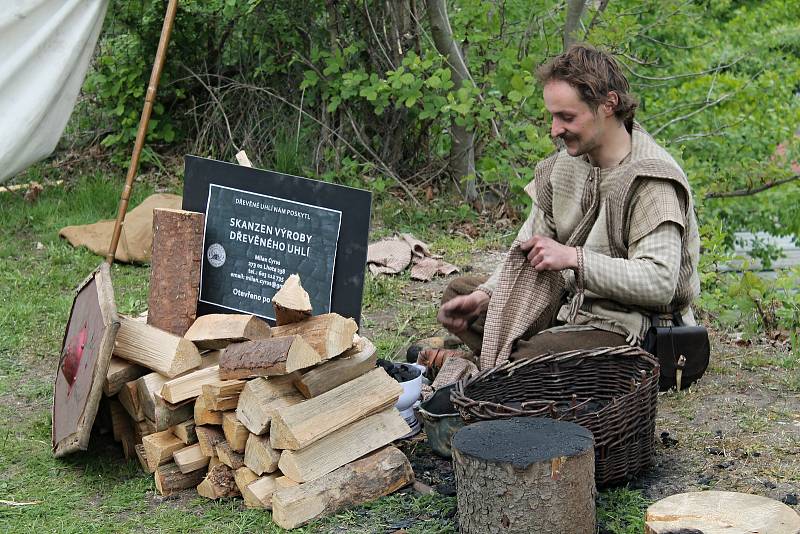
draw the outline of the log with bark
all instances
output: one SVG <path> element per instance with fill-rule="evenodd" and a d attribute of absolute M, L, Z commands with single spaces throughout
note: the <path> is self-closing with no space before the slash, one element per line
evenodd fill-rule
<path fill-rule="evenodd" d="M 197 303 L 199 294 L 200 274 L 203 252 L 204 213 L 172 209 L 154 209 L 153 214 L 153 237 L 151 261 L 151 273 L 149 286 L 147 323 L 178 336 L 183 336 L 195 320 L 197 313 Z"/>
<path fill-rule="evenodd" d="M 170 463 L 158 467 L 154 474 L 156 488 L 161 495 L 166 496 L 170 495 L 178 491 L 195 487 L 203 480 L 205 474 L 203 469 L 198 469 L 184 473 L 175 463 Z"/>
<path fill-rule="evenodd" d="M 311 317 L 302 321 L 272 328 L 272 337 L 299 335 L 325 360 L 336 357 L 353 346 L 353 338 L 359 328 L 352 318 L 345 318 L 335 312 Z"/>
<path fill-rule="evenodd" d="M 299 335 L 238 343 L 228 346 L 220 358 L 220 377 L 225 380 L 250 378 L 267 376 L 286 375 L 298 370 L 314 366 L 322 361 L 321 356 Z"/>
<path fill-rule="evenodd" d="M 389 446 L 344 466 L 313 481 L 292 487 L 283 487 L 275 490 L 272 497 L 273 521 L 284 529 L 292 529 L 318 518 L 333 514 L 345 508 L 357 506 L 391 493 L 411 483 L 414 477 L 412 468 L 406 456 L 397 448 Z"/>
<path fill-rule="evenodd" d="M 526 534 L 534 532 L 568 532 L 572 534 L 595 534 L 594 442 L 591 432 L 575 424 L 544 418 L 525 417 L 480 422 L 461 428 L 451 440 L 456 480 L 460 530 L 465 534 L 501 531 L 510 534 Z"/>

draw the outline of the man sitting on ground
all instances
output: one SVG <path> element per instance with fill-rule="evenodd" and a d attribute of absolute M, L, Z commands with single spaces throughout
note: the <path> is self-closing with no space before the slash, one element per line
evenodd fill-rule
<path fill-rule="evenodd" d="M 688 325 L 695 324 L 690 305 L 699 293 L 698 263 L 699 239 L 690 186 L 679 164 L 633 120 L 637 105 L 618 63 L 607 53 L 586 45 L 575 45 L 537 70 L 546 108 L 552 116 L 551 135 L 562 148 L 536 166 L 534 180 L 525 188 L 534 205 L 505 259 L 489 278 L 459 277 L 444 292 L 438 320 L 479 355 L 481 369 L 519 358 L 533 358 L 552 352 L 640 343 L 653 318 L 670 325 L 675 313 Z M 423 361 L 436 355 L 429 350 L 422 355 Z"/>

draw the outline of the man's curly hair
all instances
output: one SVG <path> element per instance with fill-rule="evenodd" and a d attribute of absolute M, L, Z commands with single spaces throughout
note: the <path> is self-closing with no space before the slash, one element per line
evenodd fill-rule
<path fill-rule="evenodd" d="M 561 80 L 575 88 L 582 100 L 594 110 L 606 101 L 610 91 L 614 91 L 618 96 L 618 103 L 615 109 L 615 116 L 631 131 L 638 100 L 630 92 L 630 85 L 619 64 L 611 54 L 586 44 L 574 44 L 566 51 L 540 66 L 536 72 L 537 79 L 543 85 L 552 80 Z"/>

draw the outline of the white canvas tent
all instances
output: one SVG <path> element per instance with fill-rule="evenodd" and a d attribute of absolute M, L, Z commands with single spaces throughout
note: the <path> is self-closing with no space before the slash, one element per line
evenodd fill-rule
<path fill-rule="evenodd" d="M 33 163 L 46 157 L 54 150 L 74 107 L 105 17 L 108 0 L 3 0 L 0 12 L 0 184 Z"/>

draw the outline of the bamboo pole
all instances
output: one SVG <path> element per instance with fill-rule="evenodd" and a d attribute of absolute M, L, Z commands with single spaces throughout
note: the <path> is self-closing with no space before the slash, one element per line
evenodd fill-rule
<path fill-rule="evenodd" d="M 178 0 L 169 0 L 148 87 L 138 129 L 134 147 L 119 205 L 118 213 L 108 252 L 106 258 L 107 264 L 113 264 L 114 259 L 128 205 L 133 183 L 138 167 L 140 155 L 142 151 L 160 77 L 165 63 L 166 53 L 177 9 Z"/>

